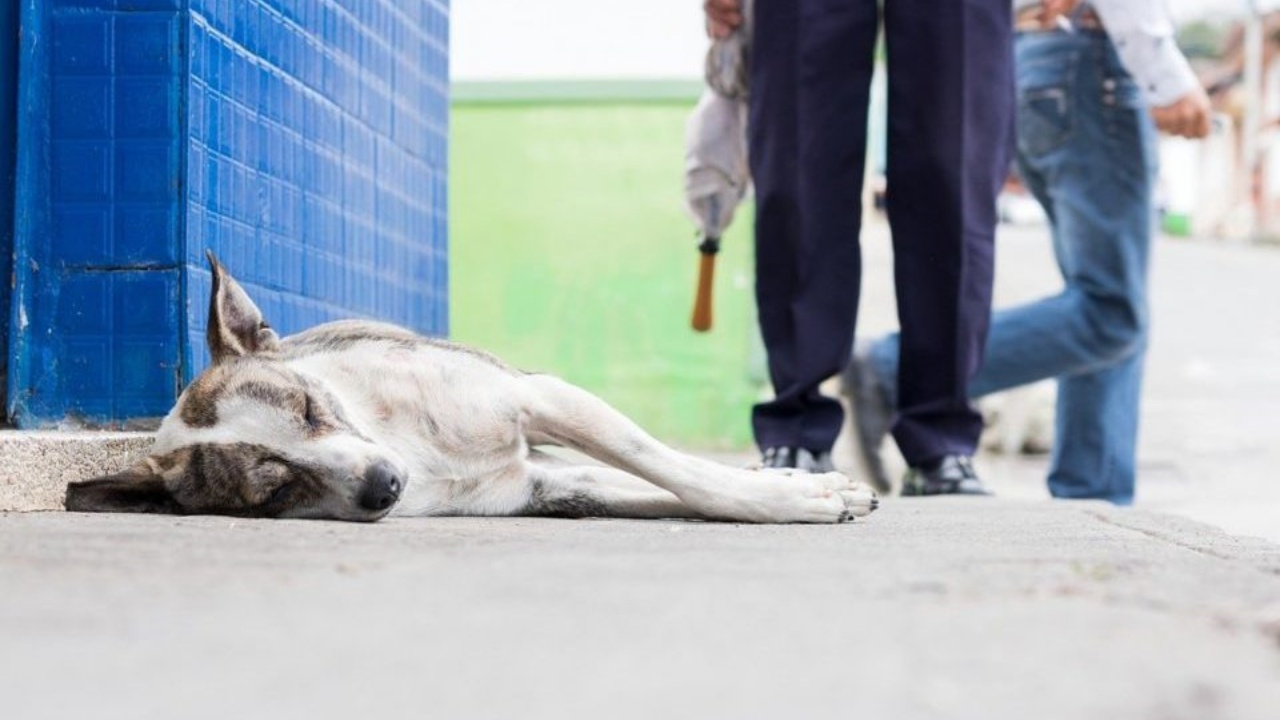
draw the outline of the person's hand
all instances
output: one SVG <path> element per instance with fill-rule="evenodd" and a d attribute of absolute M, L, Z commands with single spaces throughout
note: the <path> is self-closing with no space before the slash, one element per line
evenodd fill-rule
<path fill-rule="evenodd" d="M 1211 106 L 1208 96 L 1202 88 L 1197 87 L 1173 103 L 1165 106 L 1151 109 L 1151 114 L 1158 129 L 1168 134 L 1193 139 L 1204 138 L 1209 134 L 1211 126 Z"/>
<path fill-rule="evenodd" d="M 743 21 L 740 0 L 704 0 L 704 10 L 706 17 L 706 26 L 708 35 L 714 39 L 723 39 L 732 33 Z"/>
<path fill-rule="evenodd" d="M 1040 21 L 1046 25 L 1054 21 L 1059 17 L 1067 14 L 1073 11 L 1081 0 L 1042 0 L 1041 5 Z"/>

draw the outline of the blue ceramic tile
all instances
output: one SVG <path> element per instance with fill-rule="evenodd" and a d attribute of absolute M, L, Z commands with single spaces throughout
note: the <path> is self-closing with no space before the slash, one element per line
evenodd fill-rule
<path fill-rule="evenodd" d="M 108 75 L 84 77 L 60 77 L 53 85 L 53 95 L 60 99 L 51 109 L 51 132 L 54 137 L 70 139 L 104 137 L 109 130 L 112 86 Z"/>
<path fill-rule="evenodd" d="M 49 170 L 56 201 L 89 202 L 105 202 L 110 198 L 111 164 L 111 148 L 108 140 L 98 139 L 89 141 L 64 140 L 54 145 L 51 155 L 52 164 Z"/>
<path fill-rule="evenodd" d="M 55 15 L 53 19 L 54 42 L 51 63 L 53 74 L 61 75 L 109 74 L 110 70 L 111 26 L 110 15 L 103 13 L 91 13 L 83 15 Z"/>
<path fill-rule="evenodd" d="M 27 427 L 71 417 L 109 424 L 167 412 L 181 386 L 209 362 L 203 338 L 209 283 L 203 252 L 211 248 L 243 282 L 275 326 L 288 333 L 326 320 L 350 316 L 377 317 L 429 333 L 447 334 L 446 196 L 448 3 L 420 0 L 44 0 L 23 36 L 30 100 L 22 117 L 33 146 L 20 149 L 17 237 L 19 315 L 29 322 L 11 339 L 10 414 Z"/>

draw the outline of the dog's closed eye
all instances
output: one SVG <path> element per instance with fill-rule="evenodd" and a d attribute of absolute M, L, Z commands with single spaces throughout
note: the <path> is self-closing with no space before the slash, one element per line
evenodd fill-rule
<path fill-rule="evenodd" d="M 303 419 L 310 431 L 317 432 L 322 429 L 323 425 L 318 415 L 317 406 L 311 395 L 307 394 L 305 399 Z"/>
<path fill-rule="evenodd" d="M 282 460 L 275 458 L 267 458 L 259 461 L 250 471 L 252 478 L 261 487 L 273 487 L 287 481 L 291 475 L 289 466 Z"/>
<path fill-rule="evenodd" d="M 268 498 L 267 505 L 274 505 L 282 504 L 288 500 L 290 495 L 298 488 L 299 483 L 295 481 L 290 481 L 281 485 L 272 492 Z"/>
<path fill-rule="evenodd" d="M 265 504 L 271 504 L 278 503 L 286 499 L 292 488 L 297 485 L 293 472 L 285 462 L 277 458 L 264 458 L 255 465 L 250 472 L 255 485 L 259 488 L 259 497 L 266 496 Z"/>

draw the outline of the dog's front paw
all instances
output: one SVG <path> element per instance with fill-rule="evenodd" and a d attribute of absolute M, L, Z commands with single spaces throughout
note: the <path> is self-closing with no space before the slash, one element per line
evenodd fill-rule
<path fill-rule="evenodd" d="M 825 489 L 839 498 L 843 505 L 844 510 L 837 522 L 848 521 L 858 517 L 864 517 L 877 509 L 879 502 L 877 495 L 871 488 L 864 483 L 850 479 L 841 472 L 831 472 L 813 476 L 822 483 Z"/>
<path fill-rule="evenodd" d="M 769 471 L 752 473 L 753 481 L 740 483 L 736 489 L 748 496 L 738 498 L 742 512 L 738 519 L 756 522 L 781 523 L 841 523 L 865 516 L 874 510 L 878 504 L 875 494 L 863 484 L 854 482 L 840 472 L 817 473 Z"/>

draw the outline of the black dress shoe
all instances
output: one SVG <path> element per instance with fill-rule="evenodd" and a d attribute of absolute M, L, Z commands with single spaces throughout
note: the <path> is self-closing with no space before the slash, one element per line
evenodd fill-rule
<path fill-rule="evenodd" d="M 761 465 L 765 468 L 778 469 L 793 469 L 804 472 L 813 473 L 822 473 L 834 471 L 830 451 L 819 451 L 815 452 L 804 448 L 783 446 L 764 449 Z"/>
<path fill-rule="evenodd" d="M 962 455 L 947 455 L 935 464 L 925 467 L 911 468 L 904 479 L 902 496 L 960 495 L 987 496 L 992 494 L 986 489 L 974 470 L 970 458 Z"/>

